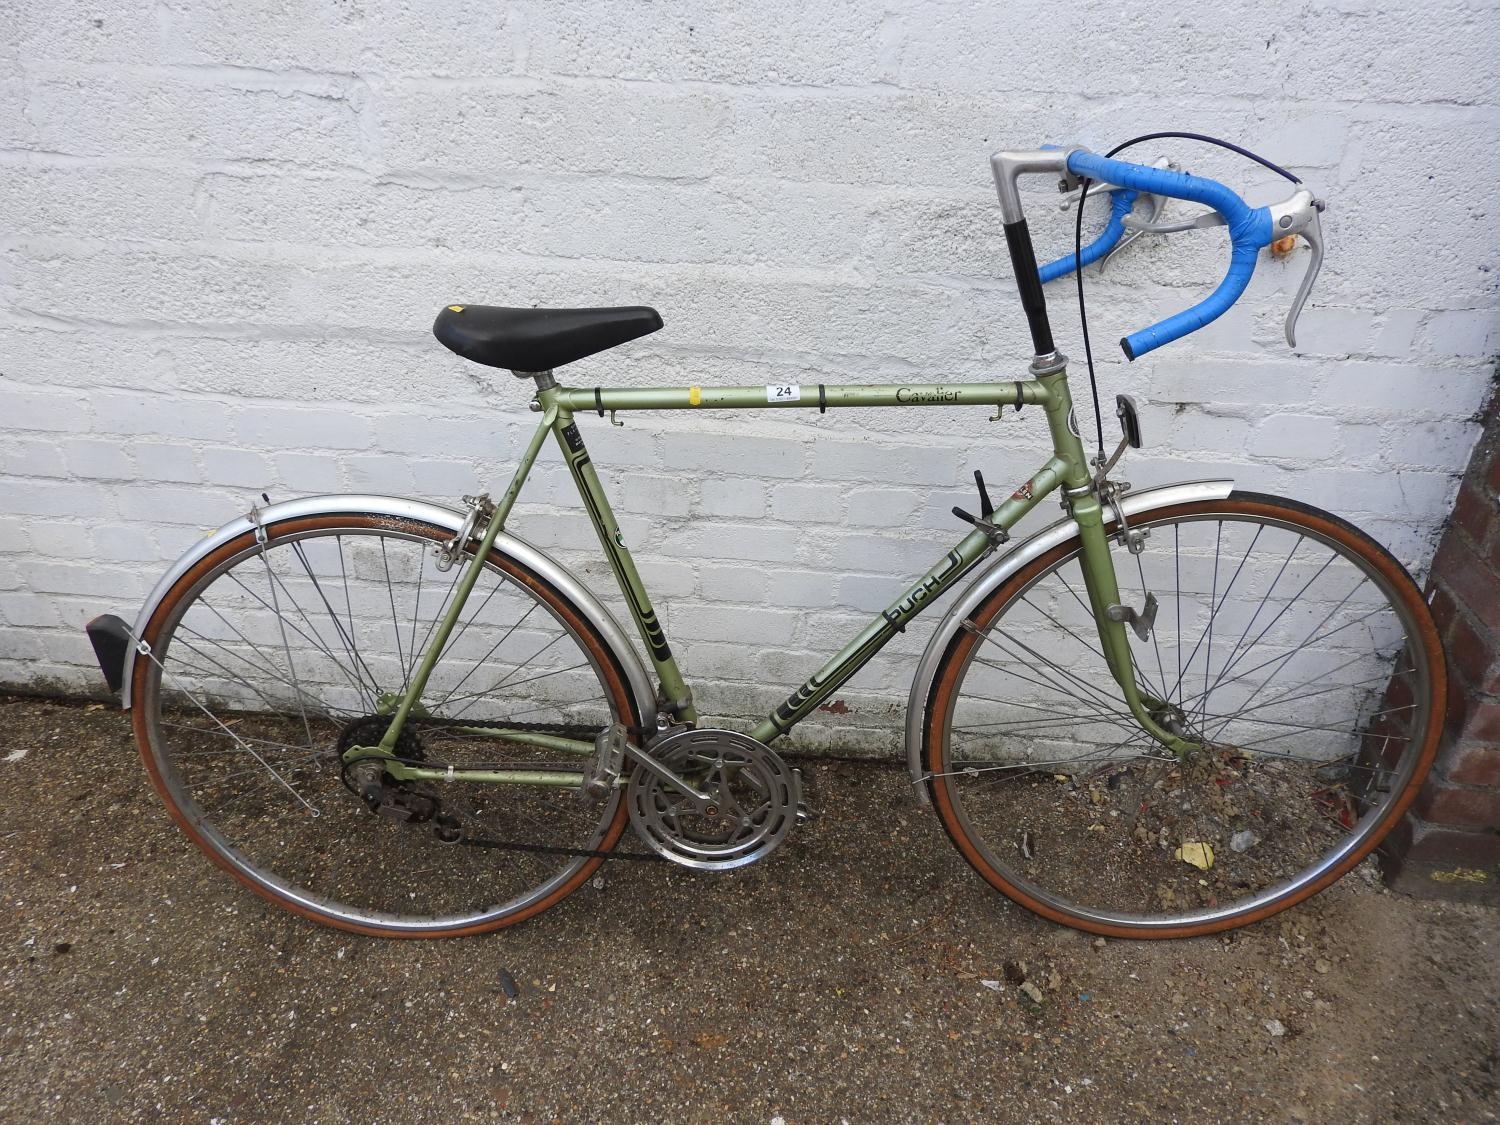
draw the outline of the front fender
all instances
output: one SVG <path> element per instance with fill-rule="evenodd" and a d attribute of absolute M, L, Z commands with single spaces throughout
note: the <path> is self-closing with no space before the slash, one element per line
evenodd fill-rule
<path fill-rule="evenodd" d="M 655 725 L 656 697 L 650 679 L 632 643 L 611 613 L 566 568 L 536 547 L 503 531 L 495 541 L 495 550 L 537 573 L 561 592 L 598 631 L 619 660 L 634 693 L 642 720 L 648 729 Z M 457 535 L 465 521 L 466 511 L 422 501 L 377 495 L 321 495 L 277 503 L 259 510 L 259 524 L 268 528 L 288 519 L 312 516 L 365 513 L 429 522 Z M 131 636 L 141 638 L 150 619 L 172 586 L 206 555 L 257 526 L 248 514 L 226 524 L 187 550 L 156 585 L 137 616 Z M 130 709 L 135 659 L 125 660 L 121 695 L 122 707 Z"/>
<path fill-rule="evenodd" d="M 907 709 L 906 738 L 908 766 L 919 803 L 929 803 L 926 788 L 922 783 L 921 753 L 923 720 L 932 682 L 943 654 L 963 623 L 991 593 L 1029 562 L 1075 535 L 1078 527 L 1070 518 L 1064 518 L 1019 543 L 976 578 L 954 604 L 936 629 L 925 650 L 914 676 Z M 1180 503 L 1227 498 L 1233 489 L 1233 482 L 1227 479 L 1174 484 L 1127 495 L 1120 503 L 1127 517 Z"/>

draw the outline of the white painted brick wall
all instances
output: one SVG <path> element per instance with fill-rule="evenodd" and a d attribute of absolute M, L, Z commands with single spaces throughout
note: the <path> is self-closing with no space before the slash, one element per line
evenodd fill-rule
<path fill-rule="evenodd" d="M 1089 285 L 1104 394 L 1138 395 L 1149 447 L 1127 462 L 1137 485 L 1215 474 L 1320 503 L 1362 523 L 1422 573 L 1471 447 L 1500 346 L 1496 208 L 1500 15 L 1493 0 L 1414 5 L 1374 0 L 1274 0 L 1236 14 L 1159 4 L 855 0 L 831 5 L 642 4 L 613 0 L 409 0 L 83 4 L 0 5 L 0 683 L 94 691 L 100 684 L 80 627 L 96 611 L 132 612 L 164 567 L 202 532 L 247 509 L 252 497 L 364 489 L 446 498 L 501 482 L 531 423 L 523 385 L 450 356 L 427 333 L 442 302 L 655 304 L 666 331 L 570 367 L 564 378 L 586 385 L 963 380 L 1020 376 L 1028 351 L 985 162 L 993 149 L 1054 139 L 1102 148 L 1141 131 L 1175 127 L 1225 135 L 1289 164 L 1328 197 L 1329 261 L 1292 355 L 1279 324 L 1304 262 L 1266 263 L 1233 313 L 1193 338 L 1126 367 L 1110 341 L 1201 295 L 1223 273 L 1223 234 L 1202 233 L 1138 248 Z M 916 410 L 764 415 L 631 415 L 624 430 L 584 418 L 585 434 L 705 711 L 737 720 L 764 711 L 955 539 L 974 467 L 1003 489 L 1045 455 L 1040 416 Z M 850 714 L 803 725 L 802 744 L 884 751 L 895 745 L 909 672 L 928 632 L 917 625 L 849 687 Z M 516 526 L 602 587 L 608 575 L 551 450 L 518 507 Z M 1264 202 L 1278 189 L 1262 171 L 1187 145 L 1173 155 Z M 1039 191 L 1029 213 L 1043 255 L 1066 248 L 1070 221 Z M 1052 304 L 1061 346 L 1081 357 L 1074 297 L 1060 286 Z"/>

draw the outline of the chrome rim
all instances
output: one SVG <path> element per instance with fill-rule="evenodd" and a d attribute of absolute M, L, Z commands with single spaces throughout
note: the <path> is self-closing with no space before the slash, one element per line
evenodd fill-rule
<path fill-rule="evenodd" d="M 157 633 L 144 694 L 149 754 L 169 798 L 203 844 L 256 886 L 288 904 L 338 922 L 416 933 L 474 925 L 524 912 L 566 885 L 591 859 L 532 850 L 489 850 L 443 844 L 431 823 L 400 823 L 375 814 L 344 784 L 338 747 L 341 737 L 368 741 L 372 716 L 389 714 L 455 589 L 460 570 L 438 571 L 432 548 L 443 530 L 410 521 L 357 518 L 342 526 L 272 530 L 264 547 L 250 534 L 185 593 Z M 490 562 L 483 571 L 427 688 L 422 715 L 396 752 L 437 764 L 575 773 L 581 759 L 482 733 L 482 723 L 544 723 L 598 729 L 616 717 L 604 675 L 585 641 L 554 607 Z M 599 848 L 615 819 L 619 795 L 588 805 L 563 786 L 437 784 L 407 788 L 431 796 L 473 837 L 582 852 Z"/>
<path fill-rule="evenodd" d="M 1104 663 L 1074 548 L 1018 589 L 967 652 L 943 721 L 943 783 L 962 832 L 1005 883 L 1048 908 L 1091 924 L 1149 929 L 1222 922 L 1252 913 L 1324 878 L 1388 826 L 1390 810 L 1410 784 L 1431 719 L 1431 670 L 1407 604 L 1369 562 L 1296 520 L 1225 508 L 1139 522 L 1152 531 L 1141 556 L 1115 548 L 1123 602 L 1139 608 L 1150 590 L 1159 602 L 1156 627 L 1145 642 L 1131 636 L 1140 693 L 1160 701 L 1159 720 L 1204 745 L 1183 763 L 1148 738 L 1126 711 Z"/>

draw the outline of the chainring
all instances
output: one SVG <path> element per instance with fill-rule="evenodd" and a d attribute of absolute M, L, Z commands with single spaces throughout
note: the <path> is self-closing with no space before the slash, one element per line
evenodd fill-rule
<path fill-rule="evenodd" d="M 800 775 L 769 747 L 741 733 L 718 729 L 687 729 L 673 732 L 649 748 L 649 755 L 710 798 L 705 809 L 670 782 L 637 765 L 626 789 L 631 826 L 651 850 L 676 863 L 699 870 L 728 871 L 762 860 L 779 846 L 797 820 L 801 793 Z"/>

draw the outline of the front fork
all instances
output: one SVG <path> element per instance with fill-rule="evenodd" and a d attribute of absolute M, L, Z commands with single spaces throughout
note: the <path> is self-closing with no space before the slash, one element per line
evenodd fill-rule
<path fill-rule="evenodd" d="M 1082 550 L 1080 562 L 1105 659 L 1131 713 L 1145 732 L 1180 759 L 1185 758 L 1197 745 L 1164 727 L 1157 719 L 1167 702 L 1141 694 L 1135 677 L 1133 656 L 1124 621 L 1114 619 L 1110 611 L 1120 605 L 1120 594 L 1103 518 L 1103 507 L 1093 492 L 1072 501 L 1072 515 L 1079 528 Z"/>
<path fill-rule="evenodd" d="M 1142 695 L 1136 681 L 1133 655 L 1124 623 L 1111 612 L 1120 610 L 1121 598 L 1112 554 L 1109 548 L 1099 484 L 1093 479 L 1077 428 L 1065 374 L 1066 358 L 1056 353 L 1033 361 L 1032 372 L 1049 390 L 1045 406 L 1054 446 L 1066 465 L 1064 477 L 1064 503 L 1078 527 L 1082 547 L 1080 564 L 1104 657 L 1131 714 L 1147 734 L 1183 760 L 1197 745 L 1163 726 L 1157 716 L 1164 714 L 1166 701 Z"/>

